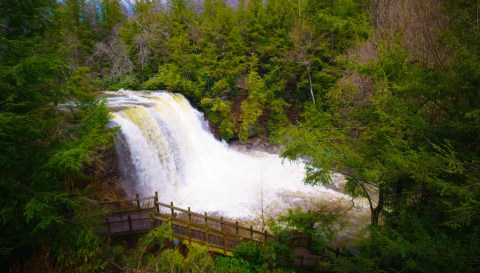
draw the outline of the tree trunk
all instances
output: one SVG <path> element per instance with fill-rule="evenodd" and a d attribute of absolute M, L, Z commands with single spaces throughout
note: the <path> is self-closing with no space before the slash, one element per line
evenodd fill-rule
<path fill-rule="evenodd" d="M 307 74 L 309 79 L 310 91 L 314 106 L 315 104 L 316 106 L 316 103 L 313 91 L 313 87 L 311 75 L 310 68 L 309 66 L 306 66 Z"/>
<path fill-rule="evenodd" d="M 375 208 L 371 207 L 371 225 L 374 226 L 378 226 L 379 219 L 380 215 L 383 210 L 384 202 L 384 191 L 380 185 L 379 191 L 378 202 L 376 207 Z"/>
<path fill-rule="evenodd" d="M 379 207 L 374 208 L 376 209 L 371 210 L 371 225 L 374 226 L 378 226 L 379 217 L 381 212 L 382 211 L 377 208 Z"/>

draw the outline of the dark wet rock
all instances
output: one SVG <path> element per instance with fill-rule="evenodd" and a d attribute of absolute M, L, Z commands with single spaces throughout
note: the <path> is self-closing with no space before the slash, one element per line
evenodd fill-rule
<path fill-rule="evenodd" d="M 257 137 L 251 138 L 249 143 L 248 143 L 238 140 L 230 142 L 230 147 L 231 147 L 236 150 L 242 152 L 253 152 L 257 151 L 266 152 L 272 154 L 280 154 L 282 147 L 278 145 L 275 145 L 268 142 L 268 138 L 265 136 L 261 136 Z"/>

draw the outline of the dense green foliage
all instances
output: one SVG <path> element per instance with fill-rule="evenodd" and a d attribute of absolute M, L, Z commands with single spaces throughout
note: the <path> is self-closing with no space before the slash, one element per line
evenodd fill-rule
<path fill-rule="evenodd" d="M 206 246 L 172 244 L 172 229 L 167 225 L 162 225 L 140 239 L 134 248 L 111 247 L 106 250 L 109 254 L 112 263 L 119 268 L 126 268 L 138 270 L 140 272 L 183 272 L 202 273 L 206 272 L 219 273 L 242 273 L 265 272 L 277 270 L 291 267 L 293 254 L 291 249 L 284 243 L 277 240 L 271 240 L 262 244 L 252 241 L 240 244 L 234 250 L 234 257 L 220 256 L 213 258 L 209 252 Z"/>
<path fill-rule="evenodd" d="M 351 45 L 357 37 L 366 37 L 368 33 L 365 14 L 361 10 L 360 1 L 346 0 L 335 3 L 320 4 L 316 1 L 262 1 L 258 0 L 242 1 L 231 4 L 218 0 L 202 1 L 169 1 L 167 6 L 158 1 L 136 1 L 130 8 L 132 13 L 123 24 L 117 25 L 107 40 L 95 44 L 93 65 L 101 75 L 101 80 L 105 87 L 127 87 L 153 89 L 164 89 L 185 94 L 192 103 L 202 109 L 217 129 L 219 135 L 227 140 L 236 137 L 247 142 L 250 136 L 273 132 L 289 124 L 289 116 L 293 119 L 302 106 L 319 99 L 341 74 L 332 69 L 333 58 Z"/>
<path fill-rule="evenodd" d="M 324 109 L 312 108 L 305 112 L 305 119 L 285 132 L 287 148 L 283 155 L 294 158 L 301 154 L 310 158 L 306 182 L 311 183 L 329 183 L 329 172 L 334 171 L 345 173 L 347 180 L 347 190 L 353 195 L 366 196 L 369 200 L 372 214 L 370 238 L 363 243 L 360 257 L 342 260 L 343 270 L 349 272 L 399 271 L 408 272 L 476 272 L 479 266 L 479 168 L 479 126 L 477 114 L 480 106 L 478 59 L 480 55 L 478 25 L 472 11 L 479 8 L 477 4 L 466 1 L 447 1 L 442 5 L 427 0 L 420 3 L 407 1 L 400 3 L 379 3 L 374 18 L 380 23 L 374 26 L 373 40 L 368 41 L 363 50 L 346 56 L 342 63 L 347 74 L 330 89 L 326 97 Z M 411 7 L 417 7 L 418 17 L 410 20 L 405 13 Z M 403 20 L 403 29 L 391 25 L 394 16 Z M 370 55 L 365 52 L 369 48 L 375 53 Z"/>
<path fill-rule="evenodd" d="M 109 145 L 112 135 L 104 127 L 109 117 L 108 112 L 103 103 L 94 100 L 87 80 L 75 78 L 81 70 L 74 71 L 69 68 L 67 60 L 61 57 L 62 42 L 56 34 L 61 23 L 57 17 L 60 7 L 55 1 L 2 1 L 1 6 L 0 49 L 0 184 L 1 200 L 0 227 L 2 235 L 0 242 L 0 267 L 4 269 L 29 267 L 30 257 L 39 257 L 43 264 L 58 264 L 57 269 L 90 271 L 104 268 L 104 261 L 95 260 L 100 252 L 100 242 L 92 224 L 91 205 L 82 197 L 86 179 L 85 173 L 97 152 Z M 70 98 L 77 98 L 79 104 L 68 107 L 59 105 Z"/>
<path fill-rule="evenodd" d="M 283 144 L 285 158 L 307 158 L 307 184 L 329 183 L 331 172 L 341 172 L 347 179 L 346 190 L 350 195 L 366 197 L 370 203 L 371 223 L 355 257 L 329 257 L 329 270 L 344 272 L 478 272 L 480 265 L 480 39 L 479 2 L 463 0 L 382 1 L 350 0 L 232 0 L 141 0 L 131 1 L 109 0 L 0 0 L 0 201 L 1 213 L 0 267 L 15 271 L 30 271 L 42 260 L 43 271 L 101 271 L 111 269 L 112 261 L 128 269 L 180 272 L 251 272 L 288 268 L 291 261 L 287 249 L 279 242 L 264 246 L 243 245 L 236 249 L 236 258 L 210 257 L 205 249 L 192 247 L 186 256 L 174 249 L 165 250 L 164 239 L 170 238 L 168 229 L 160 229 L 141 240 L 134 251 L 104 247 L 94 230 L 96 208 L 87 199 L 95 162 L 111 143 L 113 131 L 105 128 L 109 113 L 103 103 L 96 100 L 97 90 L 109 88 L 165 89 L 181 93 L 205 113 L 218 137 L 248 141 L 252 136 L 267 135 L 273 141 Z M 278 220 L 280 225 L 308 234 L 312 239 L 311 251 L 322 256 L 334 234 L 335 215 L 291 210 Z"/>

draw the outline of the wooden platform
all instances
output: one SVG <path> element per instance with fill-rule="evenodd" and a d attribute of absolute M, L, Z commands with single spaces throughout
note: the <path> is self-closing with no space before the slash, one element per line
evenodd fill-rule
<path fill-rule="evenodd" d="M 158 196 L 155 192 L 155 196 L 151 196 L 142 198 L 138 196 L 135 198 L 104 202 L 100 203 L 107 211 L 107 216 L 105 220 L 105 225 L 100 232 L 109 237 L 128 236 L 148 233 L 153 229 L 163 224 L 171 226 L 173 238 L 184 244 L 208 246 L 209 251 L 229 256 L 233 256 L 233 249 L 242 242 L 251 241 L 262 242 L 274 237 L 266 232 L 262 232 L 249 227 L 242 226 L 237 222 L 226 221 L 223 217 L 214 217 L 210 216 L 205 213 L 202 214 L 190 211 L 190 208 L 184 209 L 173 205 L 173 203 L 167 204 L 158 201 Z M 298 245 L 292 246 L 296 257 L 295 264 L 299 266 L 314 266 L 317 261 L 317 257 L 312 255 L 304 246 Z"/>
<path fill-rule="evenodd" d="M 241 226 L 238 222 L 234 222 L 225 221 L 223 217 L 211 217 L 206 213 L 202 214 L 190 211 L 190 208 L 186 209 L 175 207 L 173 203 L 167 204 L 159 202 L 157 195 L 148 197 L 127 199 L 100 203 L 107 209 L 107 216 L 105 220 L 105 227 L 103 231 L 108 237 L 123 236 L 148 233 L 150 230 L 163 224 L 169 225 L 172 229 L 174 238 L 185 244 L 195 244 L 204 245 L 208 247 L 210 251 L 219 253 L 231 256 L 234 248 L 242 242 L 251 240 L 260 242 L 271 237 L 266 231 L 262 232 L 255 230 L 252 226 L 248 227 Z"/>

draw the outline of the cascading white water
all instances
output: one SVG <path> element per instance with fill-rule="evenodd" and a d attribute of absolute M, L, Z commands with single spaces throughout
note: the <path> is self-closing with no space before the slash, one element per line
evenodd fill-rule
<path fill-rule="evenodd" d="M 302 181 L 305 175 L 304 166 L 300 161 L 292 162 L 283 160 L 277 156 L 263 152 L 241 153 L 229 147 L 226 143 L 216 140 L 210 132 L 202 114 L 193 108 L 182 95 L 165 92 L 120 91 L 106 92 L 107 102 L 113 116 L 113 122 L 120 126 L 119 138 L 124 145 L 116 144 L 121 147 L 120 161 L 129 166 L 123 166 L 129 181 L 125 181 L 125 188 L 128 194 L 138 193 L 144 196 L 150 196 L 158 190 L 160 200 L 164 202 L 172 201 L 179 206 L 190 207 L 195 211 L 216 212 L 226 216 L 245 218 L 257 216 L 259 210 L 282 210 L 287 207 L 320 201 L 334 201 L 340 199 L 349 199 L 346 195 L 322 186 L 305 186 Z"/>

